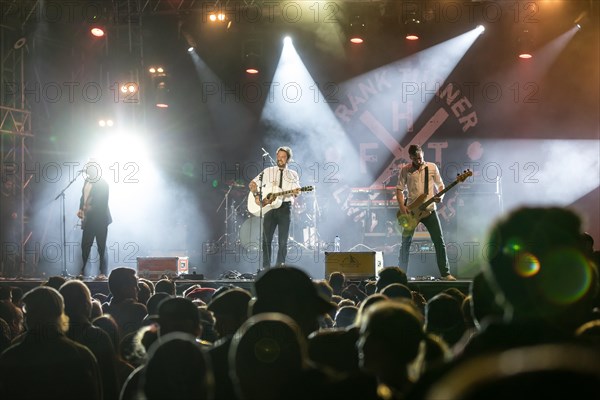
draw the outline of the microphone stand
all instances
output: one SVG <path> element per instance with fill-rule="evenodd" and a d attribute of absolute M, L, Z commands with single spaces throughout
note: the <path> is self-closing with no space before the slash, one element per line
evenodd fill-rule
<path fill-rule="evenodd" d="M 268 153 L 264 153 L 262 157 L 263 159 L 263 170 L 259 176 L 259 188 L 258 192 L 260 205 L 259 224 L 259 236 L 258 257 L 258 261 L 257 276 L 262 270 L 262 259 L 265 255 L 263 253 L 263 244 L 266 239 L 264 236 L 263 227 L 263 202 L 262 204 L 263 196 L 262 197 L 263 189 L 263 183 L 264 173 L 266 162 L 266 156 L 270 157 Z"/>
<path fill-rule="evenodd" d="M 262 162 L 263 170 L 259 176 L 259 188 L 258 192 L 260 204 L 259 225 L 259 242 L 258 257 L 258 261 L 257 276 L 262 270 L 262 258 L 265 256 L 262 250 L 263 244 L 266 240 L 266 237 L 264 237 L 263 220 L 263 202 L 262 204 L 263 196 L 263 185 L 264 171 L 266 168 L 266 158 L 268 157 L 272 166 L 277 165 L 275 161 L 265 149 L 261 148 L 263 151 L 262 158 Z M 271 247 L 271 242 L 266 245 Z M 270 259 L 269 264 L 270 266 Z"/>
<path fill-rule="evenodd" d="M 75 175 L 73 179 L 63 189 L 53 200 L 58 200 L 60 197 L 61 203 L 61 219 L 62 241 L 62 265 L 61 276 L 66 277 L 64 278 L 72 277 L 72 275 L 69 275 L 67 268 L 66 259 L 66 222 L 65 199 L 65 192 L 75 181 L 82 174 L 83 170 L 79 170 Z"/>
<path fill-rule="evenodd" d="M 321 217 L 321 211 L 318 202 L 316 190 L 315 191 L 313 195 L 314 196 L 313 209 L 313 240 L 314 246 L 319 246 L 320 240 L 320 235 L 318 231 L 318 221 Z"/>
<path fill-rule="evenodd" d="M 218 213 L 222 206 L 224 205 L 225 213 L 225 232 L 217 241 L 217 243 L 222 241 L 220 240 L 225 239 L 225 248 L 227 249 L 229 245 L 229 237 L 228 221 L 230 217 L 228 203 L 229 205 L 228 198 L 230 193 L 234 185 L 230 185 L 223 199 L 218 207 L 216 211 Z"/>

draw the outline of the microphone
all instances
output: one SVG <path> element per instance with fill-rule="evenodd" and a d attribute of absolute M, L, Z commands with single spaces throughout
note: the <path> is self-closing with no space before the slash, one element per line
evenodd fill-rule
<path fill-rule="evenodd" d="M 268 156 L 269 155 L 268 151 L 267 151 L 263 148 L 261 146 L 261 151 L 262 149 L 263 153 L 262 157 Z"/>

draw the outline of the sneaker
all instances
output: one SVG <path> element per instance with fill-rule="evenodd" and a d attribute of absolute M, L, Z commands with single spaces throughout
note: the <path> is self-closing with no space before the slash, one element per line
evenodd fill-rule
<path fill-rule="evenodd" d="M 107 276 L 103 274 L 99 274 L 99 275 L 95 277 L 95 280 L 99 281 L 102 280 L 107 280 Z"/>
<path fill-rule="evenodd" d="M 443 277 L 441 277 L 441 280 L 450 281 L 455 281 L 457 280 L 453 275 L 449 274 L 450 275 L 447 275 Z"/>

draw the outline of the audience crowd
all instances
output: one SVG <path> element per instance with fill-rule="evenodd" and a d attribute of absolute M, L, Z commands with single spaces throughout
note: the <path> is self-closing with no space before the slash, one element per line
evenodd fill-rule
<path fill-rule="evenodd" d="M 447 282 L 439 284 L 446 288 L 429 298 L 411 288 L 405 272 L 397 267 L 384 267 L 373 281 L 353 282 L 341 272 L 334 272 L 324 280 L 312 280 L 300 267 L 284 266 L 267 269 L 258 276 L 251 291 L 229 284 L 215 289 L 163 279 L 155 283 L 137 277 L 134 269 L 120 267 L 112 270 L 107 281 L 110 294 L 92 293 L 84 282 L 56 277 L 25 293 L 16 288 L 0 287 L 0 399 L 95 399 L 120 400 L 189 399 L 240 400 L 350 399 L 371 400 L 424 399 L 503 399 L 511 397 L 550 398 L 598 398 L 600 391 L 600 309 L 598 254 L 589 235 L 583 233 L 580 218 L 564 208 L 518 208 L 495 223 L 484 246 L 485 257 L 466 294 Z"/>

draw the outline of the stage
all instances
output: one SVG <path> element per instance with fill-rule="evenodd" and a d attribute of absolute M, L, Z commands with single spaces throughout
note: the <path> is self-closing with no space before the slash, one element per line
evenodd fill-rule
<path fill-rule="evenodd" d="M 89 21 L 88 1 L 7 1 L 0 29 L 0 244 L 0 283 L 31 287 L 54 275 L 79 274 L 82 266 L 82 212 L 89 162 L 108 186 L 101 197 L 111 215 L 105 247 L 108 268 L 130 267 L 143 277 L 138 259 L 171 258 L 204 278 L 177 281 L 180 291 L 193 282 L 205 285 L 237 284 L 252 288 L 252 281 L 222 278 L 254 274 L 263 263 L 258 250 L 263 232 L 260 217 L 248 210 L 251 183 L 275 163 L 280 146 L 290 148 L 285 167 L 298 175 L 297 186 L 305 189 L 290 203 L 287 264 L 298 265 L 315 280 L 328 276 L 328 255 L 342 251 L 344 272 L 360 269 L 363 277 L 375 276 L 378 267 L 397 265 L 404 226 L 396 219 L 401 171 L 412 163 L 408 149 L 417 144 L 423 150 L 422 160 L 440 172 L 429 193 L 445 191 L 437 209 L 451 273 L 459 283 L 417 279 L 410 284 L 432 293 L 453 285 L 465 290 L 493 250 L 488 239 L 496 221 L 519 207 L 565 206 L 582 216 L 582 229 L 600 244 L 599 93 L 600 8 L 597 1 L 418 1 L 286 2 L 269 7 L 247 1 L 228 1 L 225 14 L 205 1 L 112 1 Z M 435 254 L 427 229 L 417 226 L 406 272 L 409 277 L 439 276 Z M 383 263 L 363 273 L 360 252 L 382 253 Z M 566 154 L 577 156 L 579 173 L 563 166 Z M 262 181 L 265 193 L 283 185 L 282 178 Z M 87 282 L 93 290 L 107 291 L 105 282 Z M 97 241 L 87 262 L 97 263 Z M 97 265 L 87 265 L 86 275 L 99 274 Z M 51 19 L 45 3 L 52 3 Z"/>

